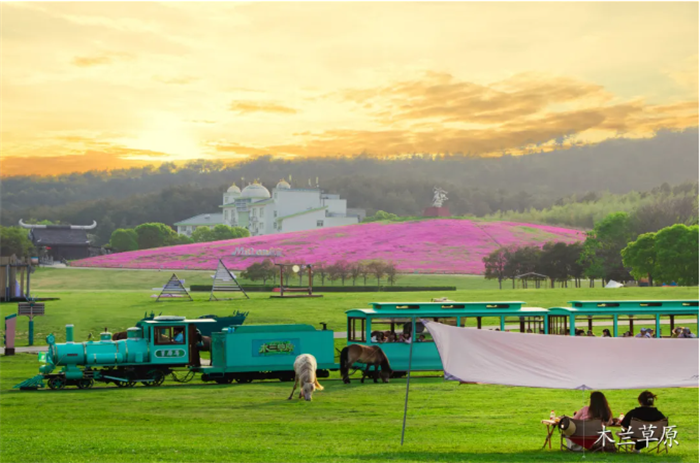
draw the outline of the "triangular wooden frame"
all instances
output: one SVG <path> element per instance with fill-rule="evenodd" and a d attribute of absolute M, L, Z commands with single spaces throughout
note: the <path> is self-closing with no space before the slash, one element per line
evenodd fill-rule
<path fill-rule="evenodd" d="M 242 292 L 245 297 L 249 299 L 249 297 L 237 280 L 235 276 L 224 264 L 220 258 L 219 263 L 212 283 L 212 287 L 209 301 L 220 301 L 233 300 L 232 298 L 224 299 L 220 299 L 215 296 L 214 292 Z M 216 281 L 220 282 L 218 285 Z"/>
<path fill-rule="evenodd" d="M 192 297 L 183 285 L 177 275 L 173 273 L 172 277 L 170 279 L 163 288 L 155 302 L 159 302 L 164 295 L 168 296 L 179 295 L 185 294 L 189 300 L 189 301 L 193 301 Z M 163 299 L 171 299 L 170 297 L 166 297 Z M 178 298 L 172 297 L 173 300 Z"/>

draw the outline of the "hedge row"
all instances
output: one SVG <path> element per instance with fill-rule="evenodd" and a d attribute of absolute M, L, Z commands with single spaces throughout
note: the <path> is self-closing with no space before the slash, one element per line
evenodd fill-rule
<path fill-rule="evenodd" d="M 369 286 L 318 286 L 313 288 L 314 293 L 335 292 L 404 292 L 427 291 L 456 291 L 456 286 L 383 286 L 379 287 Z M 277 286 L 261 286 L 244 286 L 243 289 L 247 292 L 272 292 Z M 212 285 L 191 285 L 190 290 L 194 292 L 211 292 Z"/>

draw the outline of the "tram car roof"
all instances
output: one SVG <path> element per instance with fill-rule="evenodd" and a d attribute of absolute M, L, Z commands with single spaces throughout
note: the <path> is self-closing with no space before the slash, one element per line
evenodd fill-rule
<path fill-rule="evenodd" d="M 187 319 L 183 316 L 158 316 L 151 320 L 143 320 L 139 323 L 154 324 L 174 324 L 205 323 L 216 323 L 217 321 L 213 319 Z"/>
<path fill-rule="evenodd" d="M 370 303 L 372 309 L 351 309 L 345 312 L 349 316 L 389 316 L 396 317 L 419 316 L 439 317 L 448 316 L 488 316 L 511 315 L 517 314 L 522 315 L 539 315 L 547 313 L 547 309 L 535 307 L 523 307 L 524 302 L 520 301 L 463 302 L 378 302 Z"/>

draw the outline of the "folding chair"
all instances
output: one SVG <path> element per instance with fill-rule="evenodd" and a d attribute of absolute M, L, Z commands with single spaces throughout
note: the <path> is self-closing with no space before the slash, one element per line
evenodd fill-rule
<path fill-rule="evenodd" d="M 629 428 L 616 433 L 620 440 L 618 446 L 629 452 L 635 449 L 636 442 L 646 442 L 648 446 L 639 451 L 653 452 L 660 453 L 663 449 L 668 454 L 668 440 L 661 440 L 664 434 L 664 429 L 668 427 L 668 418 L 653 422 L 644 421 L 632 418 Z"/>
<path fill-rule="evenodd" d="M 560 438 L 560 450 L 579 451 L 575 448 L 571 448 L 566 444 L 565 439 L 568 438 L 573 443 L 591 452 L 606 451 L 615 451 L 612 435 L 608 429 L 606 429 L 607 438 L 602 437 L 603 426 L 601 421 L 596 419 L 592 420 L 582 420 L 565 417 L 559 422 Z M 599 439 L 603 439 L 603 445 L 596 443 Z"/>

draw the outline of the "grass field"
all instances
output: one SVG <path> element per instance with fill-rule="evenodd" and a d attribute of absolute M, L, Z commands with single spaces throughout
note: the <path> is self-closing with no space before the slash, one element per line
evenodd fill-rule
<path fill-rule="evenodd" d="M 313 403 L 286 400 L 292 384 L 272 381 L 240 385 L 202 384 L 197 378 L 187 386 L 168 381 L 160 388 L 119 389 L 111 385 L 88 390 L 21 392 L 11 389 L 15 384 L 36 374 L 39 364 L 34 353 L 0 358 L 1 462 L 268 461 L 282 462 L 341 461 L 454 461 L 485 462 L 582 461 L 582 455 L 541 449 L 545 431 L 539 420 L 548 417 L 550 410 L 569 414 L 581 407 L 586 397 L 581 392 L 480 385 L 461 385 L 434 377 L 418 377 L 411 382 L 406 446 L 399 446 L 406 380 L 393 379 L 390 384 L 342 384 L 335 374 L 322 382 L 327 390 L 316 393 Z M 46 304 L 47 316 L 36 318 L 36 344 L 43 344 L 46 333 L 55 332 L 60 342 L 65 336 L 65 323 L 75 323 L 76 341 L 107 327 L 113 332 L 131 326 L 147 312 L 193 316 L 212 313 L 225 315 L 237 310 L 251 311 L 247 323 L 329 323 L 330 330 L 345 331 L 344 311 L 377 300 L 427 300 L 438 295 L 457 300 L 523 300 L 533 306 L 559 306 L 573 299 L 647 299 L 698 298 L 697 288 L 563 289 L 532 290 L 464 289 L 443 294 L 423 293 L 330 293 L 321 299 L 275 300 L 262 293 L 251 294 L 252 300 L 208 303 L 208 294 L 195 293 L 195 303 L 174 301 L 155 304 L 150 288 L 161 284 L 168 274 L 147 271 L 43 270 L 33 275 L 37 295 L 62 298 Z M 653 391 L 660 396 L 658 406 L 678 428 L 680 445 L 667 456 L 587 454 L 584 461 L 698 461 L 698 389 L 665 389 Z M 639 391 L 604 391 L 616 416 L 634 407 Z M 27 318 L 20 316 L 18 346 L 26 345 Z M 2 317 L 17 310 L 15 303 L 0 306 Z M 649 365 L 650 372 L 663 372 L 663 365 Z M 641 367 L 636 363 L 620 368 Z"/>

